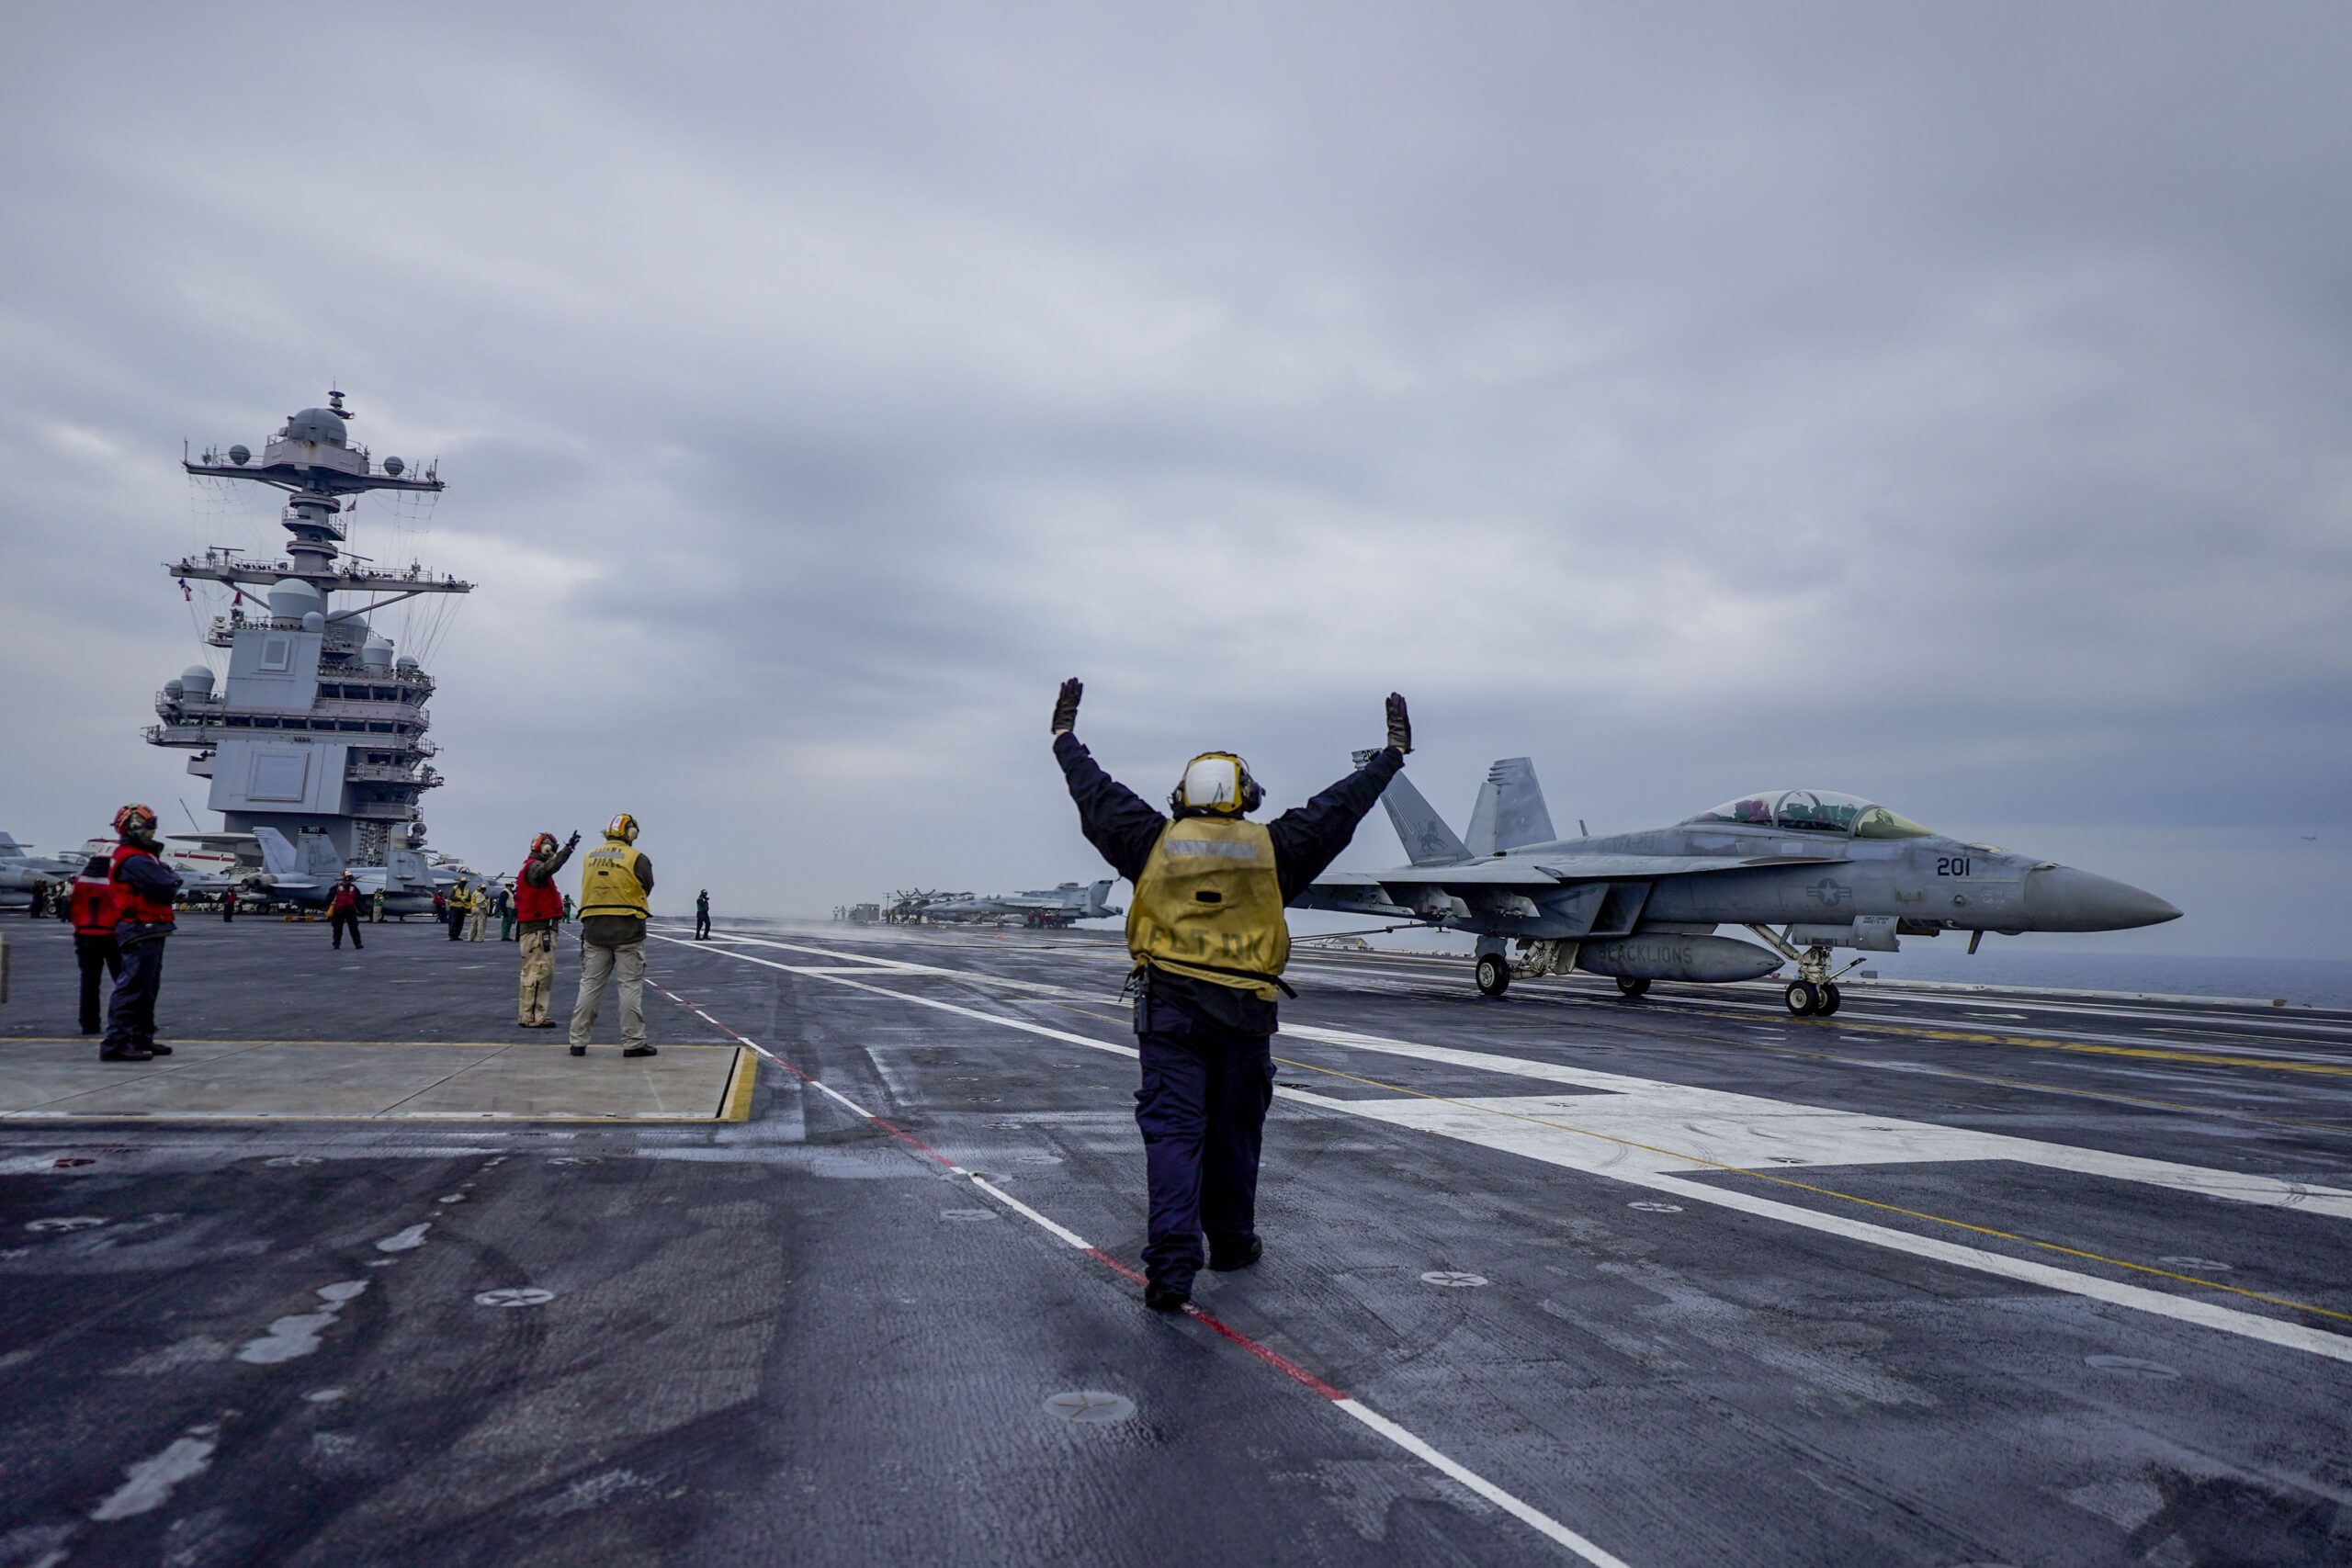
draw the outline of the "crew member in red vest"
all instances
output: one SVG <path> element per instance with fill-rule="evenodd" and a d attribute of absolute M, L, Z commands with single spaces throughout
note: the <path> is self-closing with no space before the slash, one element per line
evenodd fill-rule
<path fill-rule="evenodd" d="M 81 874 L 73 879 L 68 904 L 80 976 L 79 1000 L 80 1032 L 85 1035 L 96 1035 L 101 1031 L 100 991 L 101 974 L 119 978 L 122 964 L 115 936 L 117 912 L 107 855 L 92 856 Z"/>
<path fill-rule="evenodd" d="M 115 936 L 122 963 L 111 997 L 100 1055 L 101 1060 L 141 1062 L 171 1053 L 172 1047 L 155 1042 L 155 1007 L 159 990 L 164 943 L 175 929 L 174 899 L 182 879 L 157 855 L 156 814 L 145 805 L 132 803 L 117 813 L 114 825 L 119 840 L 110 858 L 109 877 L 116 903 Z"/>
<path fill-rule="evenodd" d="M 347 929 L 356 951 L 364 947 L 359 930 L 359 895 L 352 873 L 345 871 L 330 892 L 328 905 L 334 948 L 340 950 L 344 932 Z"/>
<path fill-rule="evenodd" d="M 521 967 L 518 1027 L 546 1029 L 559 1026 L 548 1014 L 555 971 L 554 956 L 557 930 L 564 917 L 564 898 L 554 879 L 580 841 L 576 831 L 560 847 L 551 832 L 537 834 L 514 884 L 513 910 L 520 928 Z"/>

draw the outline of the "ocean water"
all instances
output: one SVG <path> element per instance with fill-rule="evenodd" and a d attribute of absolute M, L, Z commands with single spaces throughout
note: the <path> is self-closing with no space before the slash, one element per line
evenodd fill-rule
<path fill-rule="evenodd" d="M 2283 1001 L 2290 1006 L 2352 1009 L 2352 961 L 2184 956 L 2056 951 L 2008 943 L 1989 937 L 1974 957 L 1965 953 L 1963 938 L 1949 951 L 1917 951 L 1929 944 L 1915 943 L 1894 954 L 1839 954 L 1841 960 L 1857 955 L 1882 977 L 2010 986 L 2240 998 Z"/>
<path fill-rule="evenodd" d="M 1838 953 L 1838 964 L 1861 958 L 1860 969 L 1873 971 L 1882 978 L 2054 988 L 2278 1000 L 2290 1006 L 2352 1010 L 2352 960 L 2304 960 L 2143 954 L 2055 949 L 2020 940 L 1988 937 L 1973 957 L 1965 953 L 1965 937 L 1948 934 L 1932 942 L 1912 938 L 1898 953 Z M 1373 946 L 1469 956 L 1471 942 L 1456 933 L 1407 931 L 1368 938 Z M 1304 936 L 1311 928 L 1294 914 L 1294 931 Z M 1746 934 L 1727 927 L 1718 934 L 1742 939 Z"/>

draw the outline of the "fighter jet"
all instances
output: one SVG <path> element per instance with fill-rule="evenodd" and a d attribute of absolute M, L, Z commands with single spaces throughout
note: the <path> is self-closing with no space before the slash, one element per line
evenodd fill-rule
<path fill-rule="evenodd" d="M 0 907 L 22 908 L 29 906 L 37 885 L 62 885 L 82 870 L 87 859 L 75 860 L 34 856 L 6 831 L 0 831 Z"/>
<path fill-rule="evenodd" d="M 1125 911 L 1105 902 L 1114 882 L 1107 879 L 1088 886 L 1068 881 L 1054 888 L 975 898 L 968 895 L 927 896 L 901 918 L 948 923 L 1010 923 L 1016 919 L 1029 928 L 1062 929 L 1080 919 L 1106 918 Z"/>
<path fill-rule="evenodd" d="M 308 908 L 323 908 L 345 868 L 337 852 L 322 833 L 302 832 L 299 848 L 274 828 L 260 824 L 254 829 L 262 852 L 265 873 L 252 881 L 270 897 Z M 380 892 L 385 895 L 385 913 L 395 915 L 430 914 L 435 877 L 420 852 L 410 848 L 389 849 L 386 866 L 352 868 L 353 879 L 363 899 Z"/>
<path fill-rule="evenodd" d="M 2155 925 L 2181 913 L 2157 896 L 2094 874 L 1939 834 L 1878 804 L 1849 795 L 1794 788 L 1751 793 L 1668 827 L 1600 838 L 1556 837 L 1530 760 L 1517 757 L 1492 764 L 1464 842 L 1401 774 L 1389 784 L 1383 802 L 1412 863 L 1382 873 L 1329 873 L 1295 901 L 1298 905 L 1476 933 L 1476 987 L 1487 997 L 1501 997 L 1513 978 L 1581 971 L 1615 977 L 1625 998 L 1641 997 L 1654 980 L 1724 983 L 1759 978 L 1789 960 L 1798 967 L 1783 996 L 1796 1016 L 1834 1014 L 1842 1001 L 1831 967 L 1833 951 L 1894 952 L 1899 939 L 1966 930 L 1973 953 L 1985 932 L 2104 931 Z M 1746 928 L 1757 943 L 1714 934 L 1724 924 Z"/>

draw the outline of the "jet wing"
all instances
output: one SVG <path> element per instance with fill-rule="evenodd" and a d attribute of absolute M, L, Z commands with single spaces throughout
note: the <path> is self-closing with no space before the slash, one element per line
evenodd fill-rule
<path fill-rule="evenodd" d="M 1331 874 L 1317 880 L 1316 887 L 1453 886 L 1490 888 L 1544 887 L 1593 880 L 1636 880 L 1776 865 L 1829 863 L 1829 856 L 1690 856 L 1598 852 L 1591 854 L 1508 856 L 1449 865 L 1407 866 L 1374 873 Z"/>

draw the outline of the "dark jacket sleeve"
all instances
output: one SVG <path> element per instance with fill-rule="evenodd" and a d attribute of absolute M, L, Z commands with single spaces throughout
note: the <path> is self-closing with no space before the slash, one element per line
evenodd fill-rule
<path fill-rule="evenodd" d="M 1056 737 L 1053 747 L 1078 809 L 1083 834 L 1120 875 L 1133 883 L 1140 874 L 1168 820 L 1163 815 L 1101 769 L 1084 745 L 1069 733 Z"/>
<path fill-rule="evenodd" d="M 650 857 L 640 852 L 635 868 L 636 875 L 645 892 L 649 894 L 654 889 L 654 874 Z"/>
<path fill-rule="evenodd" d="M 1377 751 L 1362 767 L 1320 793 L 1305 805 L 1286 812 L 1269 824 L 1281 891 L 1286 904 L 1326 870 L 1349 843 L 1359 822 L 1378 801 L 1388 783 L 1403 766 L 1403 755 L 1393 747 Z"/>
<path fill-rule="evenodd" d="M 125 858 L 116 872 L 119 880 L 142 892 L 160 897 L 166 897 L 175 892 L 181 885 L 179 874 L 153 855 L 135 855 Z"/>

